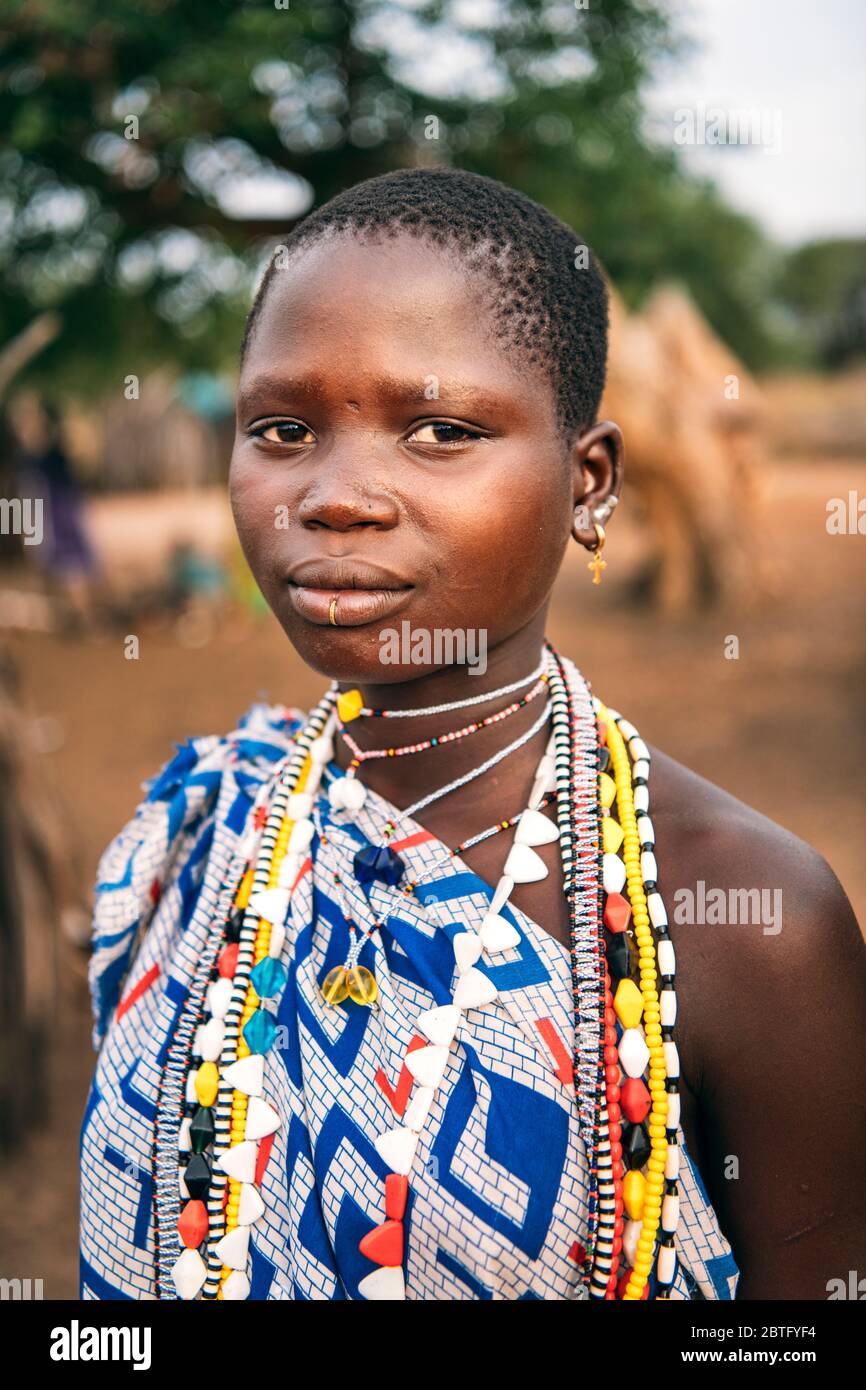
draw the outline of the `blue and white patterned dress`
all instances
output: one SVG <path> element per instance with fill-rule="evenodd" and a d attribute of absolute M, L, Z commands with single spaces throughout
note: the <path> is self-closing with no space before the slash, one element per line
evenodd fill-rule
<path fill-rule="evenodd" d="M 254 705 L 232 735 L 188 741 L 155 779 L 135 816 L 105 851 L 99 867 L 90 976 L 98 1058 L 81 1131 L 81 1297 L 87 1299 L 177 1298 L 170 1272 L 182 1249 L 175 1226 L 181 1209 L 177 1140 L 182 1111 L 184 1064 L 243 862 L 240 846 L 257 791 L 284 759 L 303 720 L 298 710 Z M 365 944 L 359 961 L 373 968 L 380 988 L 379 1008 L 325 1005 L 318 986 L 330 968 L 343 963 L 350 943 L 343 904 L 363 930 L 375 922 L 365 893 L 346 871 L 347 853 L 366 843 L 382 843 L 384 824 L 400 813 L 373 790 L 353 825 L 334 826 L 326 793 L 328 778 L 343 774 L 331 763 L 316 810 L 327 841 L 313 840 L 313 864 L 294 892 L 283 959 L 290 976 L 279 1006 L 277 1045 L 265 1056 L 264 1097 L 282 1118 L 259 1186 L 268 1210 L 251 1231 L 251 1299 L 355 1299 L 359 1283 L 374 1267 L 359 1251 L 359 1240 L 383 1219 L 384 1164 L 372 1142 L 402 1112 L 409 1073 L 403 1067 L 419 1013 L 451 1001 L 454 934 L 480 923 L 494 890 L 413 820 L 400 820 L 401 853 L 421 903 L 379 883 L 371 889 L 373 911 L 386 925 Z M 495 1003 L 466 1013 L 419 1143 L 406 1216 L 405 1288 L 409 1299 L 576 1299 L 585 1297 L 578 1260 L 587 1237 L 588 1170 L 573 1088 L 558 1075 L 575 1044 L 569 951 L 511 903 L 503 913 L 519 929 L 521 944 L 492 964 L 482 963 L 499 990 Z M 739 1272 L 680 1133 L 683 1153 L 675 1299 L 732 1299 Z M 344 899 L 340 901 L 332 873 L 342 867 Z"/>

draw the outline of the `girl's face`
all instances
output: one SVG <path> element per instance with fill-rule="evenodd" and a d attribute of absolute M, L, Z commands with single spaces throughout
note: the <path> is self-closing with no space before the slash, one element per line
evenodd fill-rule
<path fill-rule="evenodd" d="M 335 237 L 297 252 L 274 274 L 248 349 L 239 384 L 236 438 L 231 467 L 231 501 L 241 543 L 256 580 L 294 646 L 309 666 L 335 679 L 366 685 L 413 679 L 437 669 L 436 665 L 383 664 L 383 633 L 449 630 L 485 630 L 488 653 L 523 631 L 541 644 L 547 603 L 572 526 L 574 501 L 573 465 L 557 428 L 553 388 L 544 370 L 502 346 L 484 292 L 454 258 L 409 235 L 373 243 Z"/>

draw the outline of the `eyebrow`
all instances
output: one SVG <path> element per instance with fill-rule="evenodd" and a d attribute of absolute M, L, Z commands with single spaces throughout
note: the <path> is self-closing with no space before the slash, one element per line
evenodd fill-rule
<path fill-rule="evenodd" d="M 425 394 L 429 379 L 436 374 L 431 373 L 410 382 L 390 377 L 378 377 L 372 383 L 376 394 L 391 404 L 397 405 L 426 402 L 433 410 L 437 400 L 444 399 L 450 402 L 462 402 L 476 409 L 490 409 L 502 405 L 501 399 L 481 389 L 460 382 L 446 383 L 438 382 L 439 396 L 431 399 Z M 238 411 L 242 414 L 254 408 L 262 397 L 288 397 L 311 400 L 320 399 L 325 393 L 325 380 L 320 376 L 294 377 L 263 373 L 257 375 L 238 391 L 237 402 Z"/>

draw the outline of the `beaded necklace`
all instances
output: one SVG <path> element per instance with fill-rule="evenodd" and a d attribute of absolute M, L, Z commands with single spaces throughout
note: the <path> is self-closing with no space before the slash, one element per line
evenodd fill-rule
<path fill-rule="evenodd" d="M 454 937 L 456 983 L 451 1004 L 425 1011 L 415 1027 L 429 1042 L 406 1056 L 415 1085 L 401 1123 L 377 1137 L 374 1144 L 390 1171 L 385 1181 L 384 1220 L 359 1243 L 372 1268 L 358 1288 L 367 1300 L 404 1299 L 404 1214 L 418 1138 L 445 1072 L 463 1011 L 493 1004 L 498 991 L 476 961 L 509 949 L 515 930 L 500 914 L 515 883 L 539 878 L 535 845 L 558 839 L 569 911 L 576 1028 L 574 1076 L 577 1102 L 590 1168 L 589 1239 L 581 1277 L 589 1298 L 646 1298 L 654 1269 L 657 1298 L 668 1298 L 676 1269 L 675 1234 L 678 1215 L 679 1065 L 675 1041 L 674 954 L 658 884 L 648 792 L 649 752 L 632 725 L 570 684 L 558 655 L 547 648 L 553 731 L 482 928 Z M 310 816 L 324 767 L 332 754 L 335 692 L 331 689 L 311 714 L 279 776 L 239 886 L 217 975 L 208 991 L 207 1014 L 193 1041 L 186 1087 L 186 1113 L 179 1134 L 182 1197 L 187 1199 L 177 1227 L 184 1248 L 171 1273 L 180 1298 L 247 1299 L 250 1230 L 266 1211 L 258 1186 L 271 1139 L 282 1119 L 263 1097 L 264 1058 L 277 1038 L 272 1009 L 287 981 L 282 956 L 292 889 L 316 831 Z M 556 827 L 538 809 L 550 793 L 557 797 Z M 513 934 L 496 935 L 496 918 Z"/>

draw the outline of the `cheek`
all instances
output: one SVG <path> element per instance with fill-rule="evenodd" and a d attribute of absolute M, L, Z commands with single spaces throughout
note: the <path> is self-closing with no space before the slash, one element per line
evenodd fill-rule
<path fill-rule="evenodd" d="M 229 496 L 235 524 L 244 554 L 257 581 L 264 587 L 276 552 L 278 507 L 285 502 L 285 495 L 275 474 L 271 475 L 260 467 L 251 467 L 244 459 L 242 453 L 236 451 L 232 459 L 229 477 Z"/>

